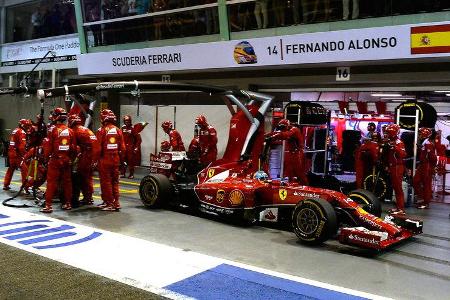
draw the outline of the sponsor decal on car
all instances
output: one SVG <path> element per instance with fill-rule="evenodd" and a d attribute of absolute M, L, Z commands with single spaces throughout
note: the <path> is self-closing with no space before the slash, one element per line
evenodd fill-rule
<path fill-rule="evenodd" d="M 279 197 L 282 201 L 285 200 L 288 194 L 287 190 L 285 189 L 279 189 Z"/>
<path fill-rule="evenodd" d="M 201 211 L 216 214 L 222 214 L 229 215 L 233 214 L 233 210 L 225 208 L 219 207 L 214 206 L 203 203 L 200 204 L 200 209 Z"/>
<path fill-rule="evenodd" d="M 359 236 L 355 234 L 351 234 L 347 237 L 351 240 L 357 241 L 365 243 L 369 243 L 375 245 L 379 245 L 380 241 L 374 238 L 368 238 Z"/>
<path fill-rule="evenodd" d="M 216 202 L 218 203 L 222 203 L 225 197 L 225 191 L 220 189 L 219 189 L 216 194 Z"/>
<path fill-rule="evenodd" d="M 315 193 L 310 193 L 300 192 L 296 192 L 296 190 L 293 194 L 293 195 L 298 196 L 312 198 L 320 198 L 320 195 Z"/>
<path fill-rule="evenodd" d="M 244 195 L 242 192 L 242 191 L 236 189 L 236 190 L 231 191 L 229 195 L 229 200 L 231 204 L 231 205 L 236 206 L 242 204 L 242 203 L 244 200 Z"/>
<path fill-rule="evenodd" d="M 205 196 L 205 200 L 209 201 L 213 200 L 214 197 L 209 195 L 205 195 L 204 198 Z"/>
<path fill-rule="evenodd" d="M 268 208 L 260 212 L 259 220 L 261 221 L 272 222 L 277 222 L 278 220 L 278 208 Z"/>
<path fill-rule="evenodd" d="M 213 177 L 215 173 L 215 169 L 209 169 L 208 172 L 208 176 L 209 178 Z"/>

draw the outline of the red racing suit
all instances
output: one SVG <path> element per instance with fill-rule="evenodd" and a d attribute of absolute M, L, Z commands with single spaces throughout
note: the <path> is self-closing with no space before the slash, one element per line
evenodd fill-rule
<path fill-rule="evenodd" d="M 297 179 L 301 184 L 306 185 L 308 184 L 308 180 L 306 176 L 305 165 L 305 159 L 303 150 L 304 148 L 304 137 L 301 130 L 295 126 L 291 126 L 286 130 L 272 133 L 270 137 L 274 140 L 282 140 L 286 141 L 285 147 L 283 169 L 283 176 L 291 178 L 297 177 Z"/>
<path fill-rule="evenodd" d="M 356 179 L 357 189 L 363 188 L 363 183 L 365 178 L 372 172 L 375 165 L 378 159 L 379 145 L 375 141 L 366 140 L 355 152 L 355 163 Z"/>
<path fill-rule="evenodd" d="M 100 180 L 102 199 L 107 207 L 120 208 L 119 195 L 119 170 L 120 166 L 123 161 L 125 152 L 125 146 L 122 131 L 114 125 L 110 123 L 107 123 L 99 129 L 96 134 L 99 146 L 100 146 L 99 169 Z"/>
<path fill-rule="evenodd" d="M 99 156 L 99 146 L 97 142 L 97 138 L 93 132 L 89 129 L 81 125 L 74 125 L 73 130 L 79 151 L 77 158 L 78 162 L 76 166 L 77 168 L 76 173 L 78 173 L 79 182 L 83 196 L 85 202 L 91 202 L 94 190 L 93 186 L 92 167 L 94 161 L 93 158 Z M 76 188 L 78 189 L 74 189 L 74 200 L 78 200 L 80 188 Z"/>
<path fill-rule="evenodd" d="M 36 146 L 27 151 L 23 158 L 21 165 L 21 170 L 23 174 L 27 174 L 27 179 L 24 184 L 24 189 L 28 191 L 28 188 L 37 188 L 41 186 L 46 180 L 46 169 L 44 165 L 44 161 L 43 152 L 42 146 Z"/>
<path fill-rule="evenodd" d="M 171 129 L 168 135 L 169 135 L 169 141 L 171 146 L 171 150 L 174 151 L 185 151 L 185 147 L 182 140 L 180 133 L 176 130 L 175 129 Z"/>
<path fill-rule="evenodd" d="M 399 138 L 394 141 L 389 141 L 389 148 L 387 152 L 387 170 L 390 176 L 391 182 L 392 187 L 395 193 L 396 201 L 396 205 L 398 209 L 404 210 L 404 196 L 402 187 L 402 183 L 404 172 L 404 162 L 403 160 L 407 155 L 404 144 Z"/>
<path fill-rule="evenodd" d="M 139 162 L 136 160 L 140 159 L 140 151 L 142 140 L 140 134 L 134 131 L 132 126 L 123 125 L 122 130 L 123 138 L 125 146 L 125 150 L 124 159 L 128 166 L 129 170 L 129 175 L 133 177 L 134 173 L 135 165 L 140 165 L 140 160 Z M 122 175 L 125 175 L 126 167 L 122 168 Z"/>
<path fill-rule="evenodd" d="M 417 196 L 422 199 L 427 206 L 430 202 L 432 197 L 432 181 L 437 161 L 436 148 L 434 144 L 427 139 L 422 145 L 419 151 L 419 164 L 414 177 L 413 182 L 414 190 Z"/>
<path fill-rule="evenodd" d="M 52 200 L 57 190 L 59 181 L 61 180 L 64 193 L 65 207 L 71 207 L 72 192 L 71 165 L 76 152 L 76 140 L 73 131 L 64 124 L 56 124 L 47 137 L 48 140 L 44 143 L 44 157 L 49 158 L 47 176 L 47 189 L 45 194 L 46 208 L 52 208 Z"/>
<path fill-rule="evenodd" d="M 21 162 L 26 151 L 26 132 L 22 128 L 18 127 L 18 128 L 14 129 L 11 135 L 9 145 L 8 152 L 9 166 L 7 170 L 6 174 L 4 178 L 4 187 L 9 187 L 15 169 L 19 168 Z M 21 169 L 22 184 L 25 182 L 27 173 L 22 170 Z"/>
<path fill-rule="evenodd" d="M 200 163 L 205 166 L 209 164 L 217 159 L 217 141 L 218 143 L 217 134 L 215 128 L 209 125 L 205 128 L 201 128 L 199 132 L 198 140 L 200 149 Z"/>

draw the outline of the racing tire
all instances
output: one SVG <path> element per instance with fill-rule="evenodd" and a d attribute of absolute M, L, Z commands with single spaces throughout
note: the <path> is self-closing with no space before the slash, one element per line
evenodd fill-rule
<path fill-rule="evenodd" d="M 321 244 L 336 234 L 338 227 L 336 212 L 330 203 L 322 199 L 306 199 L 299 202 L 294 209 L 292 216 L 292 223 L 294 232 L 302 243 L 313 245 Z"/>
<path fill-rule="evenodd" d="M 364 180 L 363 185 L 365 190 L 370 191 L 379 199 L 384 199 L 387 197 L 388 191 L 388 184 L 386 178 L 383 176 L 377 176 L 379 177 L 372 175 L 368 175 Z M 378 178 L 377 182 L 373 182 Z"/>
<path fill-rule="evenodd" d="M 367 212 L 377 217 L 381 217 L 382 210 L 381 203 L 378 197 L 373 193 L 367 190 L 362 189 L 358 189 L 353 191 L 347 196 L 360 205 L 362 209 L 363 209 Z"/>
<path fill-rule="evenodd" d="M 172 194 L 172 185 L 169 179 L 165 176 L 161 174 L 153 174 L 145 176 L 141 181 L 139 188 L 139 192 L 140 198 L 143 203 L 145 207 L 151 208 L 155 208 L 160 207 L 169 201 Z"/>

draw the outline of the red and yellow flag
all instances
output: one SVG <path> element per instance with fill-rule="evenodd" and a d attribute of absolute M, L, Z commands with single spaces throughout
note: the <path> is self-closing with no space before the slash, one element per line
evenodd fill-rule
<path fill-rule="evenodd" d="M 450 24 L 442 24 L 444 25 L 421 26 L 411 28 L 411 54 L 421 54 L 444 53 L 450 53 Z"/>

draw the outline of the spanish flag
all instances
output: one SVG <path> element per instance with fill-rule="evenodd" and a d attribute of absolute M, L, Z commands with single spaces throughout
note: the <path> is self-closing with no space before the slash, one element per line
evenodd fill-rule
<path fill-rule="evenodd" d="M 444 53 L 450 53 L 450 24 L 444 24 L 442 25 L 423 26 L 415 27 L 411 27 L 411 54 L 421 54 Z"/>

